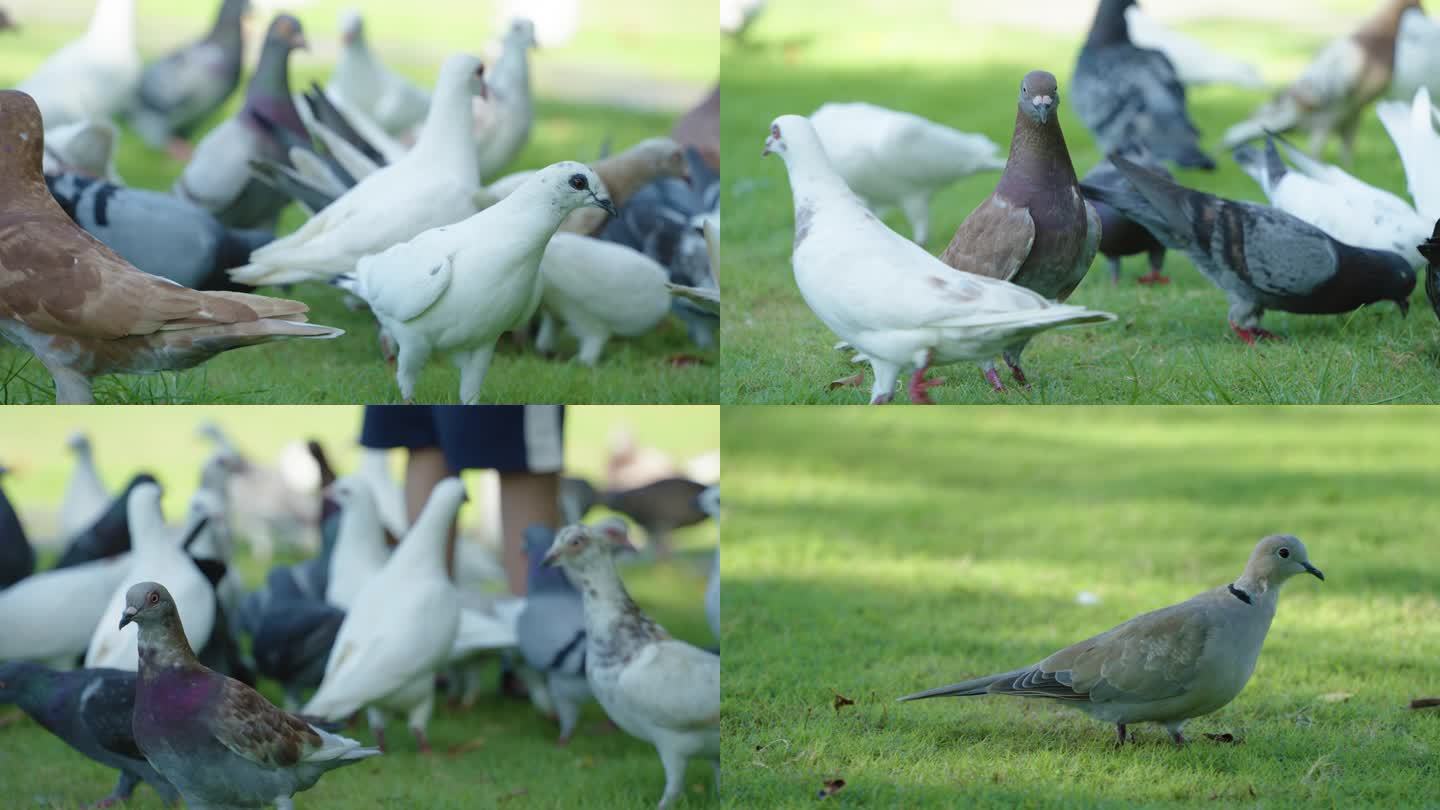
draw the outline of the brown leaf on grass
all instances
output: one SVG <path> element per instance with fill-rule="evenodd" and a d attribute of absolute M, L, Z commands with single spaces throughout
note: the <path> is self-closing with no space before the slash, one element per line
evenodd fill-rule
<path fill-rule="evenodd" d="M 1409 705 L 1410 709 L 1415 710 L 1433 707 L 1440 707 L 1440 698 L 1423 698 L 1413 700 Z"/>
<path fill-rule="evenodd" d="M 468 741 L 452 746 L 447 752 L 449 756 L 456 756 L 483 748 L 486 744 L 486 739 L 483 737 L 477 737 Z"/>
<path fill-rule="evenodd" d="M 844 696 L 837 691 L 832 689 L 833 694 L 834 694 L 833 705 L 834 710 L 838 713 L 843 706 L 855 705 L 855 701 Z"/>
<path fill-rule="evenodd" d="M 26 716 L 23 711 L 17 710 L 0 716 L 0 728 L 8 727 L 19 721 Z"/>
<path fill-rule="evenodd" d="M 1319 699 L 1324 702 L 1331 703 L 1338 703 L 1347 701 L 1355 694 L 1350 692 L 1339 691 L 1321 695 Z"/>
<path fill-rule="evenodd" d="M 864 381 L 864 373 L 859 373 L 854 375 L 834 380 L 828 384 L 826 390 L 831 391 L 841 388 L 858 387 L 863 385 Z"/>
<path fill-rule="evenodd" d="M 1238 738 L 1231 733 L 1221 733 L 1223 734 L 1205 733 L 1204 736 L 1208 739 L 1215 742 L 1235 744 L 1243 742 L 1243 738 Z"/>
<path fill-rule="evenodd" d="M 498 797 L 497 801 L 502 802 L 528 794 L 528 789 L 524 788 L 515 788 L 505 793 Z"/>
<path fill-rule="evenodd" d="M 833 795 L 837 793 L 846 786 L 845 780 L 837 777 L 836 779 L 828 780 L 824 783 L 818 794 L 818 798 L 823 799 Z"/>

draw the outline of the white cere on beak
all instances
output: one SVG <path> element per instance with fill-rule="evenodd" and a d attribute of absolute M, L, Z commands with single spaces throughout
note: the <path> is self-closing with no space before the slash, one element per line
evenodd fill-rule
<path fill-rule="evenodd" d="M 28 142 L 29 137 L 29 133 L 26 131 L 21 131 L 19 134 L 20 139 L 25 142 Z"/>
<path fill-rule="evenodd" d="M 1037 106 L 1044 104 L 1048 104 L 1052 102 L 1052 97 L 1047 95 L 1043 95 L 1039 96 L 1032 97 L 1032 103 Z"/>

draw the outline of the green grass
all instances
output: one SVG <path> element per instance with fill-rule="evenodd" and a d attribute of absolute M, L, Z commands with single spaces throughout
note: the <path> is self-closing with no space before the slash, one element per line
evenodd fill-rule
<path fill-rule="evenodd" d="M 664 779 L 654 748 L 621 732 L 596 733 L 603 712 L 592 704 L 568 749 L 554 746 L 555 728 L 526 704 L 504 700 L 488 689 L 470 712 L 439 706 L 429 732 L 436 755 L 419 756 L 400 721 L 389 725 L 392 754 L 330 774 L 296 801 L 303 808 L 462 808 L 639 807 L 658 801 Z M 255 458 L 269 459 L 291 438 L 315 436 L 324 441 L 342 473 L 357 459 L 352 445 L 359 428 L 360 408 L 148 408 L 6 409 L 0 417 L 4 462 L 16 472 L 5 480 L 6 493 L 38 525 L 59 505 L 69 467 L 62 445 L 69 431 L 82 427 L 91 431 L 103 477 L 117 487 L 132 470 L 146 466 L 172 489 L 165 506 L 169 515 L 180 514 L 205 450 L 190 431 L 202 418 L 218 420 Z M 15 710 L 0 706 L 0 779 L 7 806 L 76 808 L 108 794 L 115 774 L 79 756 L 27 718 L 6 723 Z M 611 428 L 626 424 L 640 443 L 656 446 L 683 459 L 719 445 L 717 407 L 626 408 L 574 407 L 567 412 L 567 466 L 594 479 L 603 473 L 606 444 Z M 702 594 L 715 528 L 701 525 L 677 535 L 681 551 L 672 562 L 629 566 L 622 572 L 638 603 L 677 636 L 706 646 L 715 644 L 703 617 Z M 701 762 L 689 771 L 687 807 L 714 806 L 709 765 Z M 265 570 L 247 556 L 238 563 L 251 587 L 261 582 Z M 142 787 L 128 807 L 151 810 L 162 806 L 153 792 Z M 372 738 L 362 722 L 346 732 L 367 742 Z M 278 702 L 279 689 L 267 681 L 261 690 Z M 461 517 L 467 525 L 475 516 L 473 503 Z"/>
<path fill-rule="evenodd" d="M 607 137 L 617 150 L 671 129 L 675 112 L 591 102 L 590 97 L 608 98 L 624 87 L 631 102 L 644 102 L 666 83 L 694 84 L 696 99 L 716 72 L 718 43 L 703 0 L 622 5 L 586 15 L 583 31 L 566 47 L 533 51 L 531 61 L 539 98 L 531 140 L 511 169 L 536 168 L 566 159 L 593 160 Z M 286 292 L 270 287 L 260 292 L 303 300 L 311 306 L 311 321 L 344 328 L 348 334 L 335 341 L 288 341 L 228 352 L 194 370 L 148 376 L 118 375 L 96 380 L 96 399 L 103 404 L 247 404 L 384 403 L 401 401 L 393 370 L 381 360 L 372 316 L 345 308 L 340 290 L 308 283 Z M 567 334 L 559 346 L 559 359 L 551 361 L 503 342 L 481 394 L 484 402 L 702 403 L 719 401 L 718 351 L 696 352 L 678 321 L 668 317 L 655 331 L 638 339 L 613 339 L 595 370 L 572 361 L 578 344 Z M 359 3 L 324 0 L 297 12 L 317 53 L 298 53 L 292 62 L 292 88 L 327 79 L 336 48 L 335 22 L 341 8 L 358 5 L 365 11 L 374 46 L 390 64 L 429 87 L 445 55 L 458 50 L 480 51 L 494 37 L 494 3 Z M 87 20 L 89 4 L 67 1 L 59 11 L 25 3 L 9 4 L 23 31 L 5 36 L 0 58 L 0 86 L 13 86 L 58 47 L 77 36 Z M 139 0 L 141 51 L 153 56 L 199 33 L 208 23 L 211 5 L 165 0 Z M 53 402 L 51 377 L 28 352 L 0 344 L 0 405 Z M 128 186 L 168 190 L 184 167 L 125 131 L 117 165 Z M 445 358 L 436 357 L 423 373 L 416 391 L 417 402 L 455 402 L 460 374 Z M 301 210 L 291 205 L 282 220 L 281 231 L 288 233 L 305 221 Z M 700 356 L 702 364 L 672 368 L 668 358 L 681 352 Z M 219 124 L 241 104 L 239 92 L 209 124 Z M 257 20 L 250 39 L 259 40 L 264 21 Z M 590 85 L 576 90 L 575 77 L 589 77 Z"/>
<path fill-rule="evenodd" d="M 1440 448 L 1429 409 L 1309 409 L 1095 408 L 928 411 L 898 419 L 895 410 L 726 408 L 722 417 L 727 487 L 724 636 L 727 654 L 722 733 L 728 807 L 811 807 L 824 780 L 847 780 L 836 801 L 854 807 L 1432 806 L 1440 795 L 1440 714 L 1408 711 L 1408 700 L 1440 694 L 1440 560 L 1435 553 L 1435 457 Z M 1189 724 L 1190 746 L 1177 750 L 1160 727 L 1140 725 L 1137 744 L 1114 750 L 1114 728 L 1053 704 L 995 697 L 896 704 L 898 695 L 1024 665 L 1129 618 L 1234 579 L 1259 537 L 1283 531 L 1301 536 L 1327 580 L 1300 578 L 1288 583 L 1253 679 L 1229 706 Z M 1204 741 L 1203 733 L 1234 732 L 1244 743 L 1231 746 Z M 1099 605 L 1077 605 L 1081 590 L 1100 596 Z M 834 708 L 837 691 L 856 705 Z"/>
<path fill-rule="evenodd" d="M 726 293 L 723 402 L 856 404 L 868 400 L 869 380 L 862 389 L 825 390 L 829 381 L 861 370 L 831 348 L 835 338 L 808 309 L 795 286 L 789 260 L 793 227 L 792 200 L 782 161 L 759 158 L 770 120 L 783 113 L 809 114 L 824 102 L 862 100 L 917 113 L 962 130 L 984 133 L 1008 150 L 1019 80 L 1029 69 L 1049 69 L 1061 80 L 1061 121 L 1077 172 L 1084 174 L 1101 158 L 1092 138 L 1063 100 L 1083 33 L 977 25 L 952 19 L 950 0 L 911 0 L 895 3 L 843 0 L 824 15 L 776 3 L 743 44 L 728 43 L 722 50 L 724 198 L 727 209 L 723 256 Z M 1172 250 L 1164 267 L 1174 283 L 1153 290 L 1134 283 L 1145 257 L 1128 258 L 1121 284 L 1113 287 L 1101 256 L 1070 302 L 1117 313 L 1118 323 L 1050 332 L 1033 342 L 1024 360 L 1033 388 L 995 394 L 972 364 L 941 370 L 948 383 L 931 393 L 936 402 L 1021 403 L 1313 403 L 1432 402 L 1440 400 L 1440 355 L 1436 324 L 1422 290 L 1416 288 L 1408 320 L 1387 304 L 1336 317 L 1268 313 L 1264 323 L 1287 340 L 1251 349 L 1233 336 L 1226 323 L 1226 298 L 1182 256 Z M 1184 30 L 1231 54 L 1256 61 L 1274 86 L 1295 77 L 1329 36 L 1309 27 L 1291 31 L 1274 22 L 1210 20 Z M 1267 94 L 1219 86 L 1191 90 L 1189 108 L 1204 134 L 1203 145 L 1221 164 L 1217 172 L 1178 172 L 1179 182 L 1230 198 L 1263 201 L 1259 189 L 1217 145 L 1226 127 L 1248 116 Z M 938 255 L 962 220 L 993 190 L 998 173 L 969 177 L 932 200 L 930 251 Z M 1367 114 L 1360 133 L 1353 173 L 1366 181 L 1405 195 L 1404 173 L 1394 149 L 1375 116 Z M 1340 31 L 1375 4 L 1343 0 L 1332 18 L 1309 21 Z M 911 233 L 899 212 L 890 212 L 885 222 L 907 236 Z M 1332 142 L 1327 159 L 1339 160 Z"/>

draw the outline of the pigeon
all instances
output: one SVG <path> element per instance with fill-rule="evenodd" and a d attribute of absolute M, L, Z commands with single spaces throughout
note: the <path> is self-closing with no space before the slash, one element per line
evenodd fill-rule
<path fill-rule="evenodd" d="M 42 162 L 42 170 L 47 177 L 54 174 L 74 173 L 88 178 L 105 180 L 118 184 L 123 183 L 115 164 L 116 147 L 120 136 L 116 126 L 108 121 L 86 120 L 46 130 L 45 147 Z"/>
<path fill-rule="evenodd" d="M 1167 248 L 1184 251 L 1202 273 L 1227 294 L 1230 326 L 1245 343 L 1276 337 L 1259 326 L 1265 309 L 1272 309 L 1305 314 L 1338 314 L 1383 300 L 1394 300 L 1404 314 L 1416 282 L 1416 273 L 1404 257 L 1392 252 L 1353 247 L 1278 209 L 1250 202 L 1233 201 L 1180 186 L 1117 156 L 1110 158 L 1131 186 L 1121 190 L 1086 187 L 1086 194 L 1116 208 L 1123 215 L 1146 226 Z"/>
<path fill-rule="evenodd" d="M 464 106 L 472 94 L 484 92 L 483 67 L 477 58 L 458 53 L 448 58 L 443 66 L 425 129 L 415 147 L 400 161 L 373 173 L 306 223 L 299 230 L 253 253 L 250 264 L 230 272 L 233 281 L 255 285 L 295 283 L 302 281 L 326 281 L 353 270 L 358 259 L 406 241 L 427 230 L 455 223 L 477 212 L 477 199 L 480 189 L 472 151 L 465 132 Z"/>
<path fill-rule="evenodd" d="M 1318 159 L 1332 131 L 1340 135 L 1342 163 L 1350 166 L 1353 156 L 1353 144 L 1363 110 L 1386 90 L 1392 79 L 1398 29 L 1402 13 L 1408 8 L 1419 7 L 1419 0 L 1384 0 L 1377 12 L 1352 33 L 1329 43 L 1307 67 L 1300 77 L 1265 103 L 1248 119 L 1228 128 L 1221 143 L 1228 149 L 1267 133 L 1282 134 L 1298 128 L 1310 135 L 1309 152 Z"/>
<path fill-rule="evenodd" d="M 1063 325 L 1114 320 L 1111 314 L 1055 303 L 1028 289 L 1006 281 L 956 271 L 886 227 L 852 193 L 832 168 L 807 118 L 783 115 L 772 123 L 764 154 L 777 153 L 786 161 L 795 202 L 795 245 L 792 260 L 797 285 L 810 308 L 833 332 L 866 356 L 876 374 L 870 402 L 877 404 L 891 401 L 898 374 L 908 365 L 915 368 L 909 388 L 912 402 L 929 403 L 926 390 L 935 383 L 924 379 L 929 366 L 989 358 L 1033 334 Z"/>
<path fill-rule="evenodd" d="M 1100 0 L 1091 30 L 1077 60 L 1071 87 L 1074 109 L 1106 154 L 1128 144 L 1141 145 L 1158 158 L 1184 167 L 1213 170 L 1216 163 L 1198 147 L 1199 134 L 1187 110 L 1185 89 L 1169 59 L 1160 51 L 1135 47 L 1128 33 L 1125 12 L 1136 0 Z"/>
<path fill-rule="evenodd" d="M 964 178 L 980 172 L 1004 170 L 1006 162 L 1000 155 L 998 145 L 984 135 L 965 133 L 914 114 L 860 102 L 824 104 L 809 118 L 830 161 L 852 191 L 879 213 L 895 205 L 905 214 L 917 243 L 925 245 L 929 237 L 929 209 L 931 196 Z"/>
<path fill-rule="evenodd" d="M 601 235 L 603 239 L 619 243 L 645 254 L 667 268 L 671 282 L 699 289 L 718 289 L 718 267 L 710 260 L 704 239 L 694 228 L 695 219 L 718 212 L 719 196 L 719 175 L 706 164 L 700 151 L 692 147 L 685 150 L 689 179 L 688 184 L 676 178 L 661 178 L 638 190 L 609 221 Z M 689 338 L 699 348 L 708 350 L 718 347 L 719 317 L 691 304 L 688 300 L 673 297 L 671 310 L 686 323 Z"/>
<path fill-rule="evenodd" d="M 136 744 L 132 728 L 137 676 L 135 672 L 110 669 L 87 669 L 57 671 L 36 663 L 13 661 L 0 664 L 0 704 L 13 704 L 80 754 L 100 764 L 120 771 L 118 785 L 95 807 L 109 807 L 129 799 L 137 785 L 144 782 L 157 792 L 166 804 L 172 804 L 180 798 L 174 787 L 149 764 Z"/>
<path fill-rule="evenodd" d="M 699 497 L 708 487 L 685 478 L 673 477 L 659 480 L 631 490 L 606 492 L 601 502 L 606 507 L 629 518 L 646 530 L 647 546 L 652 547 L 662 555 L 669 555 L 671 534 L 674 530 L 698 524 L 709 516 L 700 506 Z"/>
<path fill-rule="evenodd" d="M 593 698 L 585 675 L 585 618 L 581 595 L 562 569 L 541 565 L 556 533 L 545 527 L 533 524 L 525 530 L 524 543 L 527 560 L 527 587 L 526 604 L 517 621 L 519 649 L 527 665 L 543 675 L 560 727 L 559 746 L 568 744 L 578 721 L 581 706 Z"/>
<path fill-rule="evenodd" d="M 434 704 L 434 673 L 447 663 L 460 625 L 460 595 L 447 575 L 445 554 L 449 530 L 466 495 L 459 478 L 445 478 L 436 485 L 417 520 L 380 572 L 371 577 L 355 598 L 336 639 L 320 686 L 305 708 L 305 714 L 333 721 L 343 719 L 364 707 L 378 745 L 384 750 L 384 724 L 386 712 L 403 712 L 421 751 L 431 751 L 425 732 Z"/>
<path fill-rule="evenodd" d="M 333 494 L 339 500 L 342 509 L 335 548 L 330 559 L 330 566 L 324 601 L 342 610 L 348 610 L 371 577 L 383 568 L 390 555 L 384 528 L 381 524 L 375 502 L 367 483 L 357 476 L 339 479 L 332 487 Z"/>
<path fill-rule="evenodd" d="M 273 228 L 289 197 L 252 176 L 249 161 L 262 158 L 288 165 L 287 152 L 272 131 L 283 130 L 300 139 L 309 139 L 290 94 L 288 63 L 292 50 L 308 47 L 300 22 L 291 15 L 279 14 L 270 23 L 256 69 L 247 86 L 244 103 L 234 115 L 204 135 L 171 192 L 213 213 L 224 224 L 238 228 Z"/>
<path fill-rule="evenodd" d="M 1121 272 L 1122 257 L 1144 252 L 1148 255 L 1150 271 L 1136 278 L 1139 284 L 1167 284 L 1171 280 L 1161 272 L 1167 250 L 1149 231 L 1139 224 L 1126 218 L 1110 206 L 1093 199 L 1087 200 L 1100 218 L 1101 236 L 1097 251 L 1109 261 L 1112 284 L 1118 284 Z M 1107 158 L 1099 163 L 1081 179 L 1084 184 L 1095 187 L 1121 188 L 1125 186 L 1125 179 Z M 1142 148 L 1131 145 L 1121 150 L 1119 154 L 1170 179 L 1174 178 L 1162 164 Z"/>
<path fill-rule="evenodd" d="M 1047 299 L 1064 303 L 1087 274 L 1102 236 L 1098 212 L 1083 198 L 1058 120 L 1059 92 L 1055 77 L 1046 71 L 1031 71 L 1022 80 L 1009 158 L 996 189 L 961 223 L 940 260 L 960 271 L 1007 281 L 1033 291 Z M 1023 335 L 1003 349 L 1003 356 L 1018 385 L 1028 384 L 1019 360 L 1030 337 Z M 1004 391 L 991 357 L 983 361 L 984 376 L 996 391 Z"/>
<path fill-rule="evenodd" d="M 345 11 L 340 20 L 342 47 L 326 93 L 337 97 L 375 122 L 391 135 L 404 135 L 424 121 L 431 101 L 427 93 L 380 62 L 370 49 L 366 40 L 363 19 L 357 10 Z"/>
<path fill-rule="evenodd" d="M 1272 535 L 1258 542 L 1240 577 L 1230 584 L 1210 589 L 1184 602 L 1140 615 L 1104 633 L 1060 650 L 1035 665 L 904 696 L 900 701 L 946 696 L 999 694 L 1052 699 L 1116 726 L 1119 744 L 1125 743 L 1128 725 L 1150 721 L 1164 727 L 1178 746 L 1186 742 L 1181 730 L 1188 720 L 1214 712 L 1232 701 L 1249 681 L 1276 610 L 1280 586 L 1297 574 L 1308 573 L 1323 581 L 1323 573 L 1310 563 L 1305 545 L 1293 535 Z"/>
<path fill-rule="evenodd" d="M 158 576 L 176 588 L 177 598 L 188 616 L 187 632 L 192 648 L 202 648 L 210 636 L 215 620 L 215 589 L 185 551 L 183 544 L 205 526 L 203 521 L 192 521 L 179 533 L 166 525 L 160 507 L 161 490 L 156 484 L 143 484 L 134 488 L 128 496 L 128 511 L 131 538 L 134 548 L 126 581 L 113 590 L 105 613 L 95 627 L 85 657 L 85 666 L 130 669 L 136 665 L 136 634 L 122 632 L 122 627 L 112 623 L 113 616 L 123 610 L 131 583 L 138 577 Z"/>
<path fill-rule="evenodd" d="M 129 123 L 152 148 L 171 150 L 172 154 L 183 157 L 188 150 L 187 140 L 194 130 L 222 106 L 239 85 L 244 57 L 243 21 L 250 0 L 221 0 L 213 26 L 204 38 L 179 48 L 146 66 L 141 75 Z"/>
<path fill-rule="evenodd" d="M 135 0 L 98 0 L 85 36 L 66 45 L 48 58 L 15 88 L 35 99 L 47 129 L 94 119 L 108 119 L 130 106 L 139 79 L 142 65 L 135 37 Z"/>
<path fill-rule="evenodd" d="M 1130 5 L 1124 14 L 1131 40 L 1137 48 L 1159 51 L 1171 62 L 1180 81 L 1188 87 L 1210 84 L 1229 84 L 1252 90 L 1264 89 L 1265 85 L 1256 66 L 1215 51 L 1199 41 L 1167 28 L 1157 20 L 1144 13 L 1137 5 Z"/>
<path fill-rule="evenodd" d="M 1436 133 L 1435 122 L 1440 113 L 1433 107 L 1428 89 L 1421 87 L 1410 104 L 1394 101 L 1381 102 L 1377 106 L 1377 115 L 1396 147 L 1405 173 L 1409 193 L 1419 215 L 1427 220 L 1440 219 L 1440 134 Z"/>
<path fill-rule="evenodd" d="M 89 437 L 82 431 L 77 431 L 67 440 L 67 447 L 75 455 L 75 462 L 62 499 L 59 518 L 61 535 L 67 538 L 72 538 L 92 525 L 108 510 L 112 499 L 96 467 Z"/>
<path fill-rule="evenodd" d="M 288 810 L 292 794 L 311 788 L 325 772 L 381 753 L 353 740 L 335 735 L 274 707 L 252 688 L 202 666 L 192 653 L 176 604 L 163 584 L 142 581 L 129 588 L 119 625 L 137 624 L 139 643 L 139 676 L 136 689 L 133 728 L 135 741 L 151 765 L 177 788 L 189 807 L 238 808 L 260 807 L 273 803 Z"/>
<path fill-rule="evenodd" d="M 448 657 L 448 662 L 454 664 L 479 653 L 491 652 L 517 647 L 518 641 L 516 627 L 518 616 L 524 607 L 524 598 L 507 598 L 499 599 L 472 592 L 466 595 L 470 603 L 462 606 L 455 640 Z"/>
<path fill-rule="evenodd" d="M 319 600 L 284 597 L 269 602 L 253 637 L 252 649 L 258 674 L 281 683 L 285 695 L 287 710 L 296 710 L 301 704 L 301 690 L 317 687 L 322 680 L 327 660 L 345 615 L 343 610 Z"/>
<path fill-rule="evenodd" d="M 1385 96 L 1404 101 L 1412 98 L 1421 87 L 1440 92 L 1440 23 L 1428 17 L 1418 5 L 1402 12 L 1397 31 L 1392 79 Z"/>
<path fill-rule="evenodd" d="M 342 276 L 336 283 L 370 305 L 386 334 L 398 346 L 397 380 L 403 400 L 413 402 L 416 379 L 433 351 L 449 354 L 460 368 L 460 403 L 476 404 L 500 335 L 526 324 L 538 307 L 542 289 L 539 266 L 546 245 L 563 219 L 573 210 L 589 205 L 615 212 L 609 197 L 598 191 L 599 179 L 590 168 L 576 162 L 561 162 L 542 169 L 502 201 L 455 225 L 432 229 L 378 254 L 359 260 L 354 276 Z"/>
<path fill-rule="evenodd" d="M 0 144 L 0 177 L 6 194 L 0 200 L 0 335 L 34 353 L 55 380 L 57 403 L 92 403 L 91 377 L 114 373 L 149 373 L 193 367 L 224 351 L 286 337 L 335 338 L 343 331 L 302 322 L 308 307 L 301 303 L 238 293 L 198 292 L 138 270 L 72 222 L 45 186 L 39 169 L 43 141 L 37 108 L 29 97 L 16 91 L 0 91 Z"/>
<path fill-rule="evenodd" d="M 1438 319 L 1440 319 L 1440 221 L 1437 221 L 1431 237 L 1417 247 L 1419 251 L 1427 261 L 1425 284 L 1426 295 Z"/>
<path fill-rule="evenodd" d="M 7 623 L 6 631 L 0 634 L 0 660 L 25 660 L 41 662 L 60 668 L 71 668 L 86 651 L 87 644 L 103 615 L 111 593 L 123 580 L 130 568 L 130 554 L 123 554 L 115 557 L 86 562 L 60 569 L 36 573 L 0 591 L 0 613 Z"/>
<path fill-rule="evenodd" d="M 1263 150 L 1247 143 L 1236 148 L 1233 153 L 1236 162 L 1259 184 L 1274 207 L 1320 229 L 1337 240 L 1358 247 L 1399 253 L 1415 268 L 1425 263 L 1415 246 L 1430 233 L 1430 226 L 1408 203 L 1391 193 L 1369 185 L 1338 168 L 1320 162 L 1280 141 L 1295 170 L 1288 168 L 1276 147 L 1274 136 L 1267 135 Z"/>
<path fill-rule="evenodd" d="M 473 136 L 477 149 L 479 178 L 494 178 L 520 154 L 528 141 L 534 115 L 528 60 L 528 51 L 536 46 L 534 25 L 529 19 L 515 18 L 503 38 L 500 55 L 487 75 L 488 94 L 473 100 Z"/>
<path fill-rule="evenodd" d="M 545 565 L 561 566 L 582 593 L 586 641 L 584 670 L 592 693 L 614 723 L 631 735 L 656 745 L 667 780 L 659 808 L 667 808 L 682 794 L 687 761 L 695 756 L 711 761 L 718 787 L 720 768 L 720 657 L 672 637 L 635 605 L 618 574 L 611 550 L 618 542 L 596 528 L 579 525 L 562 528 L 544 559 Z"/>
<path fill-rule="evenodd" d="M 273 232 L 262 229 L 233 229 L 222 224 L 207 210 L 168 193 L 127 187 L 73 173 L 45 175 L 46 182 L 51 194 L 73 221 L 124 259 L 139 269 L 196 290 L 218 290 L 249 291 L 251 287 L 230 283 L 226 271 L 248 263 L 251 252 L 275 240 Z"/>
<path fill-rule="evenodd" d="M 139 473 L 132 477 L 122 492 L 110 500 L 108 507 L 93 523 L 82 531 L 72 536 L 64 552 L 53 568 L 59 569 L 116 556 L 130 550 L 131 546 L 128 513 L 129 494 L 138 486 L 146 483 L 155 484 L 155 478 L 147 473 Z"/>
<path fill-rule="evenodd" d="M 3 480 L 10 470 L 0 464 L 0 591 L 33 574 L 35 567 L 35 555 L 19 517 L 10 501 L 3 491 Z"/>

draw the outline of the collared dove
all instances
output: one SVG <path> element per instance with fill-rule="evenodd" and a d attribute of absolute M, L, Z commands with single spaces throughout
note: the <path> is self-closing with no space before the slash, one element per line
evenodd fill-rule
<path fill-rule="evenodd" d="M 1292 576 L 1306 572 L 1324 581 L 1323 573 L 1309 562 L 1306 546 L 1292 535 L 1272 535 L 1258 542 L 1241 576 L 1230 584 L 1210 589 L 1184 602 L 1138 616 L 1106 632 L 1060 650 L 1035 665 L 900 697 L 900 702 L 933 697 L 1002 694 L 1058 700 L 1116 726 L 1119 745 L 1124 743 L 1129 724 L 1151 721 L 1165 727 L 1178 746 L 1186 742 L 1180 730 L 1188 719 L 1214 712 L 1233 700 L 1249 680 L 1276 610 L 1280 586 Z"/>

